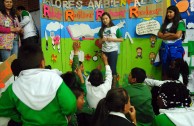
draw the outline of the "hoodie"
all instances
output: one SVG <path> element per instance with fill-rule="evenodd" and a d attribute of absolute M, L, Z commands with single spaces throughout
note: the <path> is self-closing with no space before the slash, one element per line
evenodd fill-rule
<path fill-rule="evenodd" d="M 9 117 L 18 122 L 22 120 L 23 126 L 33 126 L 37 125 L 46 126 L 67 126 L 68 121 L 67 116 L 75 113 L 76 109 L 76 99 L 74 95 L 64 82 L 62 80 L 60 76 L 55 72 L 51 70 L 43 69 L 31 69 L 25 70 L 20 72 L 19 76 L 15 82 L 9 86 L 7 90 L 2 93 L 2 97 L 0 99 L 0 116 Z"/>

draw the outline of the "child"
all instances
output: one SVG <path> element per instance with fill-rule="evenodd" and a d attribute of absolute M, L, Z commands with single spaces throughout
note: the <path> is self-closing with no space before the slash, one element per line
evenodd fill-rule
<path fill-rule="evenodd" d="M 128 80 L 130 84 L 125 87 L 130 97 L 131 104 L 135 107 L 136 111 L 137 119 L 137 124 L 140 125 L 151 125 L 151 123 L 154 117 L 154 114 L 151 102 L 152 100 L 152 98 L 150 90 L 147 85 L 146 85 L 143 83 L 146 77 L 146 72 L 142 69 L 137 67 L 132 69 L 129 75 Z"/>
<path fill-rule="evenodd" d="M 117 66 L 118 49 L 119 51 L 117 43 L 123 41 L 122 36 L 120 29 L 116 26 L 114 24 L 111 19 L 111 17 L 109 13 L 108 12 L 104 12 L 101 17 L 101 24 L 102 22 L 101 28 L 98 34 L 100 38 L 99 41 L 102 45 L 102 49 L 103 53 L 105 53 L 108 58 L 108 64 L 109 64 L 112 71 L 113 79 L 113 87 L 116 87 L 117 79 L 116 64 Z"/>
<path fill-rule="evenodd" d="M 175 6 L 169 6 L 167 9 L 166 16 L 164 22 L 161 27 L 160 31 L 158 33 L 158 37 L 162 39 L 163 39 L 162 45 L 161 45 L 159 53 L 160 57 L 160 61 L 162 62 L 162 67 L 163 73 L 162 71 L 163 79 L 165 79 L 166 75 L 166 73 L 170 64 L 170 62 L 178 58 L 183 58 L 184 50 L 182 46 L 182 43 L 185 37 L 185 32 L 186 28 L 185 24 L 180 15 L 178 8 Z"/>
<path fill-rule="evenodd" d="M 185 59 L 179 58 L 177 60 L 176 58 L 173 62 L 172 60 L 170 67 L 173 68 L 178 69 L 180 73 L 180 76 L 182 76 L 183 82 L 184 85 L 187 86 L 189 81 L 189 67 L 186 61 L 183 60 Z"/>
<path fill-rule="evenodd" d="M 170 67 L 167 75 L 166 80 L 158 80 L 146 78 L 144 82 L 148 85 L 152 87 L 151 91 L 152 93 L 152 104 L 155 114 L 158 115 L 159 113 L 159 108 L 157 104 L 158 91 L 159 91 L 161 85 L 167 82 L 174 82 L 182 84 L 183 82 L 182 76 L 180 74 L 180 69 L 174 66 Z"/>
<path fill-rule="evenodd" d="M 74 95 L 71 91 L 66 85 L 58 74 L 51 70 L 44 69 L 45 65 L 43 54 L 42 50 L 41 50 L 40 46 L 36 45 L 25 45 L 27 46 L 22 46 L 19 50 L 17 62 L 16 63 L 20 66 L 19 75 L 16 81 L 8 87 L 6 91 L 2 93 L 0 100 L 0 116 L 10 117 L 12 119 L 17 122 L 22 122 L 23 125 L 28 125 L 32 126 L 37 125 L 62 125 L 67 126 L 68 122 L 66 116 L 71 115 L 69 114 L 75 113 L 76 109 L 76 99 Z M 17 65 L 12 65 L 15 66 Z"/>
<path fill-rule="evenodd" d="M 33 44 L 31 43 L 38 44 L 38 36 L 39 32 L 38 34 L 37 29 L 34 21 L 30 13 L 27 11 L 26 10 L 24 6 L 18 6 L 17 9 L 17 16 L 20 17 L 20 24 L 23 29 L 23 34 L 22 45 L 29 44 Z"/>
<path fill-rule="evenodd" d="M 84 90 L 80 88 L 76 87 L 78 88 L 73 88 L 71 89 L 76 97 L 77 101 L 77 109 L 80 110 L 82 109 L 85 102 L 84 97 Z M 74 114 L 69 117 L 70 119 L 70 120 L 68 124 L 68 126 L 78 126 L 77 117 L 77 116 L 78 115 Z"/>
<path fill-rule="evenodd" d="M 95 109 L 99 101 L 106 96 L 107 92 L 111 89 L 112 81 L 112 72 L 109 65 L 108 64 L 108 60 L 106 55 L 102 53 L 102 56 L 101 56 L 105 66 L 106 71 L 105 75 L 106 77 L 104 82 L 103 76 L 100 70 L 98 69 L 96 69 L 92 70 L 92 71 L 89 76 L 86 80 L 86 84 L 87 96 L 86 94 L 87 100 L 88 102 L 90 107 Z"/>
<path fill-rule="evenodd" d="M 189 91 L 186 87 L 185 85 L 177 83 L 178 82 L 166 82 L 160 87 L 159 94 L 158 99 L 157 97 L 157 102 L 160 109 L 160 115 L 156 116 L 153 122 L 153 126 L 193 126 L 194 124 L 193 115 L 194 117 L 194 109 L 192 108 L 193 107 L 189 108 L 191 103 L 191 99 L 189 95 Z"/>
<path fill-rule="evenodd" d="M 105 98 L 101 99 L 98 104 L 97 106 L 93 120 L 93 122 L 94 126 L 131 126 L 135 126 L 136 124 L 136 113 L 135 109 L 130 103 L 130 99 L 128 95 L 126 90 L 122 88 L 114 88 L 110 90 L 109 90 Z M 131 120 L 128 120 L 125 116 L 125 114 L 129 114 Z"/>

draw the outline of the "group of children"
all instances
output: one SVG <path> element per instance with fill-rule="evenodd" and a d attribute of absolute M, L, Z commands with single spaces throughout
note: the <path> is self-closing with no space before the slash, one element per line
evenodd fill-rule
<path fill-rule="evenodd" d="M 173 121 L 169 119 L 168 114 L 165 114 L 168 108 L 181 107 L 181 109 L 191 106 L 191 99 L 188 91 L 183 81 L 179 80 L 181 72 L 180 71 L 180 63 L 177 61 L 176 63 L 172 62 L 170 73 L 171 80 L 159 81 L 161 84 L 152 84 L 158 81 L 146 78 L 146 72 L 141 68 L 133 68 L 129 74 L 128 80 L 129 84 L 125 87 L 121 88 L 116 88 L 112 86 L 112 73 L 106 55 L 102 53 L 102 60 L 105 66 L 105 79 L 103 79 L 103 75 L 99 69 L 92 70 L 88 77 L 84 78 L 83 73 L 84 68 L 82 63 L 78 59 L 79 42 L 73 42 L 74 55 L 72 67 L 72 71 L 69 71 L 63 74 L 55 70 L 45 69 L 45 66 L 42 49 L 37 45 L 28 45 L 20 47 L 18 58 L 14 60 L 11 66 L 13 73 L 17 78 L 7 89 L 2 95 L 0 99 L 0 116 L 12 118 L 10 125 L 16 124 L 19 125 L 44 125 L 51 126 L 55 125 L 84 126 L 88 126 L 92 125 L 99 126 L 108 126 L 106 125 L 115 126 L 121 124 L 124 126 L 144 125 L 149 126 L 149 125 L 160 126 L 167 124 L 172 125 L 176 125 Z M 158 92 L 156 101 L 159 109 L 165 109 L 164 114 L 156 116 L 153 109 L 151 89 L 150 91 L 148 85 L 153 86 L 160 86 Z M 165 124 L 160 122 L 165 118 Z M 187 110 L 182 110 L 186 113 L 187 113 Z"/>

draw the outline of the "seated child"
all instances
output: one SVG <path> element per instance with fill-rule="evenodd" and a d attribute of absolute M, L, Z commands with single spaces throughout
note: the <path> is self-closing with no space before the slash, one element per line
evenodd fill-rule
<path fill-rule="evenodd" d="M 45 67 L 45 63 L 42 50 L 41 50 L 40 46 L 36 45 L 27 45 L 25 46 L 21 46 L 19 50 L 18 57 L 17 61 L 15 66 L 20 66 L 19 71 L 15 72 L 19 74 L 18 78 L 8 87 L 6 91 L 2 93 L 2 97 L 0 99 L 0 116 L 9 117 L 17 122 L 22 122 L 23 125 L 28 125 L 32 126 L 39 125 L 60 125 L 67 126 L 68 121 L 66 117 L 70 115 L 76 111 L 76 98 L 72 92 L 63 81 L 60 76 L 53 71 L 48 69 L 44 69 Z"/>
<path fill-rule="evenodd" d="M 148 85 L 152 87 L 151 91 L 152 93 L 152 104 L 155 114 L 158 115 L 159 113 L 159 108 L 157 104 L 158 91 L 159 91 L 161 85 L 167 82 L 176 82 L 182 84 L 184 83 L 182 83 L 183 81 L 182 76 L 180 74 L 180 69 L 179 69 L 175 67 L 170 67 L 166 77 L 167 80 L 158 80 L 147 78 L 146 78 L 144 82 Z"/>
<path fill-rule="evenodd" d="M 189 106 L 191 105 L 191 98 L 189 95 L 189 91 L 186 87 L 185 85 L 178 83 L 174 81 L 175 82 L 167 82 L 160 86 L 159 95 L 157 99 L 157 102 L 160 109 L 160 115 L 156 116 L 153 122 L 153 126 L 193 126 L 194 124 L 194 119 L 193 121 L 194 113 L 194 108 Z M 188 108 L 189 107 L 191 108 Z"/>
<path fill-rule="evenodd" d="M 86 97 L 90 107 L 95 109 L 99 101 L 106 96 L 107 92 L 111 89 L 112 81 L 112 72 L 109 65 L 108 64 L 108 60 L 106 55 L 102 53 L 102 56 L 101 56 L 105 66 L 106 70 L 105 76 L 106 76 L 104 81 L 103 76 L 100 70 L 98 69 L 94 69 L 87 78 L 86 81 L 86 87 L 87 93 Z"/>
<path fill-rule="evenodd" d="M 146 77 L 146 73 L 143 69 L 139 68 L 135 67 L 137 68 L 133 68 L 130 73 L 128 78 L 128 82 L 131 84 L 128 84 L 125 88 L 127 91 L 130 97 L 131 104 L 135 107 L 136 111 L 137 123 L 139 125 L 151 125 L 151 123 L 154 117 L 154 114 L 151 102 L 152 100 L 151 92 L 147 85 L 143 83 Z"/>
<path fill-rule="evenodd" d="M 136 111 L 134 107 L 130 105 L 130 98 L 126 90 L 122 88 L 114 88 L 110 90 L 109 90 L 107 94 L 104 98 L 100 100 L 97 106 L 93 120 L 93 125 L 96 126 L 135 126 L 136 124 Z M 130 118 L 130 120 L 128 120 L 125 116 L 125 114 L 129 114 Z"/>
<path fill-rule="evenodd" d="M 76 87 L 78 88 L 75 88 L 71 89 L 76 97 L 77 101 L 77 109 L 80 110 L 82 109 L 85 102 L 84 97 L 84 93 L 83 89 Z M 71 114 L 73 115 L 69 116 L 69 120 L 70 120 L 68 124 L 68 126 L 78 126 L 77 117 L 77 115 L 75 114 Z"/>

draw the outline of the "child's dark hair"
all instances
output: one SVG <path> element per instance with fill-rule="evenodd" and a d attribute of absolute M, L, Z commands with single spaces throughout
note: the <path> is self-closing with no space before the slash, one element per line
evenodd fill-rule
<path fill-rule="evenodd" d="M 118 112 L 124 112 L 124 108 L 125 104 L 127 104 L 129 102 L 129 98 L 128 94 L 126 90 L 122 88 L 115 88 L 110 90 L 109 90 L 105 98 L 101 99 L 98 104 L 93 118 L 93 122 L 94 126 L 101 126 L 107 117 L 110 111 L 111 113 L 111 111 Z"/>
<path fill-rule="evenodd" d="M 20 63 L 18 59 L 15 59 L 11 64 L 11 69 L 14 76 L 19 76 L 20 71 L 21 73 L 21 68 Z"/>
<path fill-rule="evenodd" d="M 100 28 L 99 34 L 100 38 L 103 38 L 103 34 L 104 30 L 107 26 L 103 23 L 102 18 L 102 17 L 106 15 L 110 18 L 110 22 L 109 25 L 110 27 L 114 26 L 114 22 L 113 24 L 110 14 L 108 12 L 104 12 L 101 17 L 101 30 Z"/>
<path fill-rule="evenodd" d="M 178 80 L 180 75 L 180 70 L 176 68 L 169 68 L 168 72 L 167 76 L 168 74 L 168 79 L 173 80 Z"/>
<path fill-rule="evenodd" d="M 32 44 L 28 44 L 30 45 L 21 46 L 19 49 L 18 56 L 18 58 L 13 61 L 11 65 L 11 67 L 12 71 L 15 76 L 18 76 L 21 71 L 24 70 L 36 68 L 40 68 L 40 63 L 41 65 L 42 60 L 44 60 L 43 53 L 40 46 Z"/>
<path fill-rule="evenodd" d="M 142 50 L 142 49 L 143 48 L 139 47 L 135 49 L 137 50 L 136 51 L 139 49 Z"/>
<path fill-rule="evenodd" d="M 98 69 L 93 69 L 95 70 L 91 70 L 93 71 L 91 72 L 88 80 L 91 84 L 92 85 L 96 87 L 103 83 L 104 81 L 103 80 L 103 76 L 100 70 Z"/>
<path fill-rule="evenodd" d="M 179 58 L 175 60 L 175 66 L 178 70 L 179 69 L 181 76 L 182 74 L 184 86 L 185 84 L 187 87 L 188 84 L 189 78 L 188 80 L 189 72 L 189 67 L 186 61 L 185 61 L 181 58 Z"/>
<path fill-rule="evenodd" d="M 185 86 L 187 86 L 189 81 L 189 77 L 188 79 L 189 75 L 189 67 L 186 61 L 183 60 L 185 59 L 180 58 L 176 59 L 172 61 L 171 60 L 169 71 L 170 73 L 168 74 L 172 73 L 171 70 L 174 69 L 178 72 L 175 74 L 178 74 L 182 76 L 183 78 L 183 82 Z M 173 80 L 177 80 L 179 79 L 175 79 Z"/>
<path fill-rule="evenodd" d="M 71 89 L 74 94 L 76 97 L 77 100 L 78 98 L 78 97 L 82 95 L 83 93 L 84 95 L 84 90 L 82 88 L 78 87 L 74 88 Z"/>
<path fill-rule="evenodd" d="M 175 14 L 174 18 L 172 23 L 173 23 L 171 28 L 169 29 L 171 30 L 167 32 L 176 33 L 177 31 L 178 25 L 180 20 L 182 20 L 180 13 L 177 7 L 173 5 L 171 7 L 170 5 L 167 9 L 167 11 L 170 10 L 172 10 Z M 165 33 L 167 29 L 166 30 L 167 25 L 171 22 L 167 17 L 167 13 L 166 11 L 166 16 L 164 20 L 164 23 L 162 24 L 161 31 L 163 33 Z M 182 39 L 183 41 L 185 38 L 185 32 L 183 32 Z"/>
<path fill-rule="evenodd" d="M 76 88 L 80 88 L 81 84 L 80 83 L 77 75 L 73 72 L 69 71 L 70 72 L 67 72 L 61 75 L 61 76 L 63 80 L 70 89 Z"/>
<path fill-rule="evenodd" d="M 19 6 L 18 5 L 17 10 L 26 10 L 24 6 Z"/>
<path fill-rule="evenodd" d="M 168 108 L 179 107 L 190 107 L 191 101 L 191 97 L 189 95 L 189 91 L 186 87 L 186 86 L 181 83 L 175 82 L 176 81 L 172 82 L 167 82 L 163 84 L 160 88 L 159 93 L 159 97 L 161 97 L 163 102 L 166 109 Z"/>
<path fill-rule="evenodd" d="M 136 78 L 136 83 L 143 83 L 146 77 L 146 73 L 145 70 L 144 70 L 141 68 L 136 67 L 131 70 L 131 74 L 132 78 Z"/>

